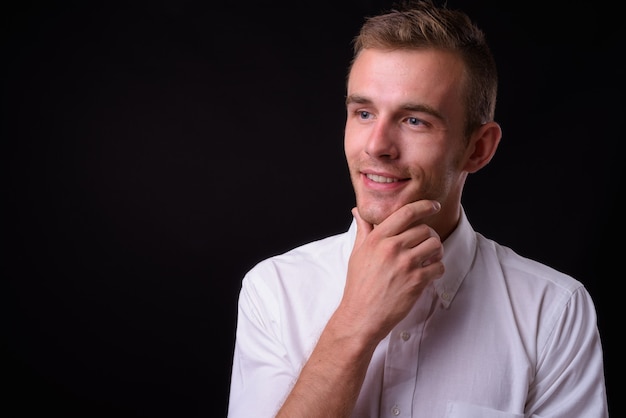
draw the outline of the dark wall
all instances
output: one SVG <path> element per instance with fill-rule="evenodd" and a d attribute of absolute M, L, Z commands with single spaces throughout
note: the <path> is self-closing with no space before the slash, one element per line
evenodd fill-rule
<path fill-rule="evenodd" d="M 290 3 L 169 1 L 87 4 L 83 2 L 26 2 L 2 6 L 1 134 L 3 141 L 3 241 L 5 358 L 8 362 L 9 401 L 23 417 L 44 411 L 48 417 L 218 417 L 226 413 L 237 298 L 242 275 L 260 259 L 348 227 L 353 199 L 342 152 L 344 76 L 350 55 L 350 42 L 364 16 L 388 7 L 389 1 Z M 617 200 L 623 189 L 622 142 L 624 71 L 620 55 L 623 31 L 600 2 L 575 4 L 559 11 L 529 2 L 449 1 L 450 6 L 465 8 L 486 31 L 501 69 L 501 85 L 497 116 L 505 135 L 494 162 L 468 180 L 464 203 L 473 225 L 486 235 L 579 278 L 596 301 L 606 357 L 607 383 L 612 415 L 619 416 L 616 391 L 619 348 L 614 321 L 622 243 Z"/>

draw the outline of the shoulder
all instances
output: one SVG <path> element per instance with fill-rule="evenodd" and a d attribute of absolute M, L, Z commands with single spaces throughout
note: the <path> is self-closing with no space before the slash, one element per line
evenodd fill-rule
<path fill-rule="evenodd" d="M 485 262 L 497 263 L 501 269 L 505 278 L 515 281 L 516 285 L 525 283 L 531 286 L 548 287 L 557 289 L 569 295 L 583 288 L 582 283 L 578 280 L 570 275 L 558 270 L 553 267 L 541 262 L 522 255 L 508 246 L 501 244 L 478 233 L 477 234 L 477 240 L 479 255 L 485 258 Z"/>
<path fill-rule="evenodd" d="M 345 282 L 347 263 L 353 242 L 348 231 L 307 243 L 280 254 L 264 259 L 252 267 L 243 277 L 239 300 L 239 308 L 245 311 L 256 312 L 253 316 L 264 318 L 270 318 L 277 323 L 289 322 L 298 319 L 302 324 L 328 317 L 340 299 Z M 310 327 L 317 329 L 315 324 L 310 324 Z"/>
<path fill-rule="evenodd" d="M 312 281 L 317 283 L 327 280 L 337 281 L 338 279 L 345 280 L 345 272 L 354 241 L 352 228 L 344 232 L 306 243 L 280 254 L 269 257 L 259 262 L 250 269 L 244 277 L 244 282 L 263 283 L 283 286 L 277 282 L 284 283 Z"/>

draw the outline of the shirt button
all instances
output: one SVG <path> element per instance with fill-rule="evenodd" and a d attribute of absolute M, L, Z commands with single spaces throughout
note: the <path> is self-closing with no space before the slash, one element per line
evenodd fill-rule
<path fill-rule="evenodd" d="M 401 332 L 400 336 L 403 341 L 407 341 L 410 337 L 410 333 L 405 331 Z"/>
<path fill-rule="evenodd" d="M 450 300 L 450 294 L 445 292 L 443 293 L 442 293 L 441 297 L 446 301 Z"/>
<path fill-rule="evenodd" d="M 391 411 L 394 416 L 399 416 L 401 412 L 400 408 L 396 405 L 393 407 L 392 407 Z"/>

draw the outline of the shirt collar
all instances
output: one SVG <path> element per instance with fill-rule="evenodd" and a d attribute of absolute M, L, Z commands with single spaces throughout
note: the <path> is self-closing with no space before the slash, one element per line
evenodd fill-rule
<path fill-rule="evenodd" d="M 448 309 L 462 282 L 467 275 L 473 263 L 477 246 L 476 235 L 472 227 L 467 218 L 465 211 L 462 207 L 459 222 L 456 228 L 443 243 L 444 249 L 443 262 L 445 266 L 445 271 L 442 277 L 434 282 L 435 289 L 443 306 Z"/>

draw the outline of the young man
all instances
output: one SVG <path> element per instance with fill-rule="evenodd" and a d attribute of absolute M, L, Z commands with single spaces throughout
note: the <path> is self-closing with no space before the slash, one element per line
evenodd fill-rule
<path fill-rule="evenodd" d="M 244 278 L 240 295 L 228 417 L 446 417 L 450 418 L 495 417 L 607 418 L 603 357 L 592 298 L 578 280 L 522 256 L 472 230 L 460 201 L 466 177 L 487 165 L 496 152 L 502 133 L 494 118 L 498 73 L 482 32 L 463 13 L 427 2 L 419 2 L 367 20 L 355 40 L 355 53 L 348 77 L 346 102 L 345 153 L 356 198 L 350 230 L 300 247 L 257 264 Z"/>

